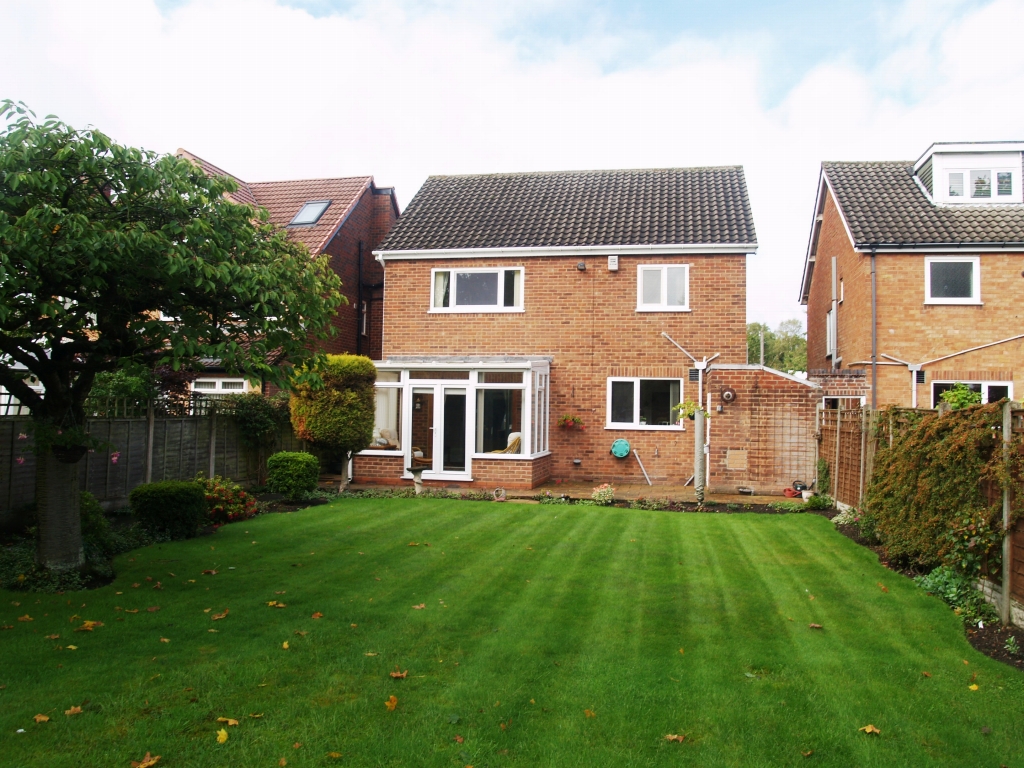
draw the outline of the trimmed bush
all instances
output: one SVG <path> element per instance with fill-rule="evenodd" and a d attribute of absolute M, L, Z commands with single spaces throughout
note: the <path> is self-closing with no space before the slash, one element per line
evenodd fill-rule
<path fill-rule="evenodd" d="M 202 485 L 208 506 L 208 518 L 211 523 L 218 525 L 244 520 L 254 517 L 258 512 L 256 501 L 239 486 L 219 476 L 209 478 L 200 476 L 195 480 Z"/>
<path fill-rule="evenodd" d="M 344 458 L 369 446 L 372 439 L 375 415 L 374 385 L 376 378 L 376 369 L 371 360 L 365 356 L 345 355 L 328 355 L 325 367 L 318 371 L 323 381 L 323 388 L 316 389 L 306 386 L 297 387 L 290 399 L 291 422 L 297 436 L 312 443 L 337 458 Z"/>
<path fill-rule="evenodd" d="M 130 492 L 129 499 L 132 511 L 144 528 L 157 535 L 165 534 L 174 540 L 195 537 L 208 512 L 208 507 L 203 486 L 196 482 L 182 481 L 161 481 L 138 486 Z"/>
<path fill-rule="evenodd" d="M 280 493 L 292 500 L 296 500 L 303 494 L 316 490 L 319 478 L 320 469 L 319 460 L 313 454 L 298 452 L 279 452 L 268 458 L 268 487 L 271 492 Z"/>

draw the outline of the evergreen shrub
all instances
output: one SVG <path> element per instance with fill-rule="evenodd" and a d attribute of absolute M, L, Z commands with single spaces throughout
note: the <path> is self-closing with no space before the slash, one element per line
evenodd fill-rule
<path fill-rule="evenodd" d="M 313 454 L 298 452 L 279 452 L 268 458 L 268 488 L 271 492 L 283 494 L 291 500 L 298 500 L 302 495 L 316 490 L 320 472 L 319 460 Z"/>
<path fill-rule="evenodd" d="M 137 486 L 128 496 L 133 513 L 145 529 L 156 535 L 165 535 L 174 540 L 195 537 L 207 516 L 208 508 L 203 486 L 193 481 L 161 481 Z"/>

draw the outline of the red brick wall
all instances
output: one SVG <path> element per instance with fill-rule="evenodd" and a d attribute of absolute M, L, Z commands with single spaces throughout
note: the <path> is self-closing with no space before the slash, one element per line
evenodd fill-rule
<path fill-rule="evenodd" d="M 539 485 L 551 478 L 551 455 L 535 459 L 473 459 L 472 466 L 473 482 L 459 483 L 444 480 L 434 481 L 423 480 L 425 485 L 439 487 L 456 484 L 463 487 L 481 488 L 490 490 L 498 486 L 510 489 L 529 489 Z M 354 458 L 354 483 L 411 484 L 411 480 L 401 479 L 404 469 L 404 459 L 400 457 L 374 456 L 359 455 Z"/>
<path fill-rule="evenodd" d="M 616 438 L 627 438 L 638 451 L 652 479 L 680 482 L 691 474 L 693 446 L 690 432 L 605 429 L 607 380 L 608 376 L 677 377 L 684 380 L 683 398 L 695 399 L 697 385 L 686 380 L 691 361 L 660 334 L 664 331 L 697 357 L 721 353 L 716 362 L 744 363 L 746 359 L 746 263 L 744 254 L 704 256 L 621 256 L 619 272 L 607 271 L 607 257 L 542 257 L 523 259 L 408 260 L 387 262 L 384 355 L 543 355 L 552 356 L 550 410 L 551 477 L 564 480 L 645 482 L 635 456 L 619 460 L 609 454 L 610 445 Z M 429 314 L 431 268 L 523 266 L 525 312 L 504 314 Z M 690 264 L 691 313 L 636 313 L 637 265 L 642 264 Z M 560 430 L 554 424 L 563 413 L 582 417 L 586 430 Z M 586 263 L 587 271 L 576 270 L 580 260 Z"/>
<path fill-rule="evenodd" d="M 736 493 L 739 487 L 752 488 L 757 494 L 777 494 L 797 480 L 810 484 L 816 473 L 815 409 L 822 396 L 821 389 L 752 366 L 744 369 L 710 370 L 707 383 L 712 396 L 709 457 L 710 479 L 708 486 L 710 491 Z M 737 452 L 746 451 L 746 469 L 729 469 L 728 462 L 730 450 L 735 462 L 739 457 Z M 726 387 L 733 389 L 737 396 L 732 403 L 723 403 L 719 393 Z"/>
<path fill-rule="evenodd" d="M 361 298 L 367 303 L 370 317 L 368 336 L 360 336 L 360 315 L 358 283 L 359 243 L 362 242 L 362 281 L 365 286 L 383 283 L 383 270 L 372 254 L 397 219 L 390 194 L 375 194 L 373 190 L 367 189 L 356 206 L 324 251 L 329 256 L 332 269 L 341 277 L 343 294 L 348 302 L 340 306 L 332 324 L 337 330 L 336 335 L 322 343 L 322 349 L 333 354 L 363 354 L 375 360 L 380 360 L 383 324 L 383 288 L 364 287 Z"/>
<path fill-rule="evenodd" d="M 1024 293 L 1024 254 L 962 252 L 966 255 L 980 256 L 982 305 L 925 305 L 925 254 L 879 253 L 876 258 L 877 285 L 878 405 L 911 405 L 913 396 L 909 370 L 882 357 L 883 353 L 915 364 L 1013 336 L 1020 326 L 1021 298 Z M 870 254 L 855 253 L 834 201 L 828 194 L 807 309 L 808 369 L 827 369 L 825 317 L 831 302 L 831 257 L 837 256 L 837 276 L 843 278 L 844 300 L 838 309 L 838 345 L 843 367 L 866 368 L 870 387 L 871 327 Z M 931 381 L 950 378 L 991 380 L 1005 378 L 1014 382 L 1014 397 L 1024 395 L 1024 367 L 1019 362 L 1024 354 L 1024 339 L 958 356 L 926 367 L 926 384 L 917 385 L 918 407 L 930 407 Z"/>

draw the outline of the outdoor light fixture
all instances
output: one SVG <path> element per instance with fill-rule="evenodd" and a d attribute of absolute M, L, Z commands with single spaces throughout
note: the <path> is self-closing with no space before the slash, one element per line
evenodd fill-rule
<path fill-rule="evenodd" d="M 576 268 L 580 271 L 586 271 L 586 266 L 585 262 L 582 261 L 577 263 Z"/>

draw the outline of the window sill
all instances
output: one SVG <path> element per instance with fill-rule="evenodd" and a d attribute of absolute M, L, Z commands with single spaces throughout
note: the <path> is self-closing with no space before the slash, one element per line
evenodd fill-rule
<path fill-rule="evenodd" d="M 961 300 L 939 299 L 927 299 L 923 302 L 925 306 L 984 306 L 984 302 L 977 300 Z"/>
<path fill-rule="evenodd" d="M 383 456 L 400 457 L 404 456 L 404 452 L 399 449 L 365 449 L 357 453 L 356 456 Z"/>
<path fill-rule="evenodd" d="M 629 431 L 674 431 L 681 432 L 685 431 L 682 425 L 648 425 L 606 424 L 604 430 Z"/>
<path fill-rule="evenodd" d="M 692 311 L 688 306 L 684 307 L 662 307 L 638 306 L 635 311 L 639 313 L 688 313 Z"/>
<path fill-rule="evenodd" d="M 466 307 L 462 308 L 430 308 L 427 314 L 507 314 L 524 313 L 525 309 L 521 308 L 484 307 Z"/>
<path fill-rule="evenodd" d="M 493 453 L 474 453 L 470 455 L 473 460 L 480 459 L 517 460 L 530 460 L 532 457 L 526 455 L 521 453 L 515 454 Z"/>

